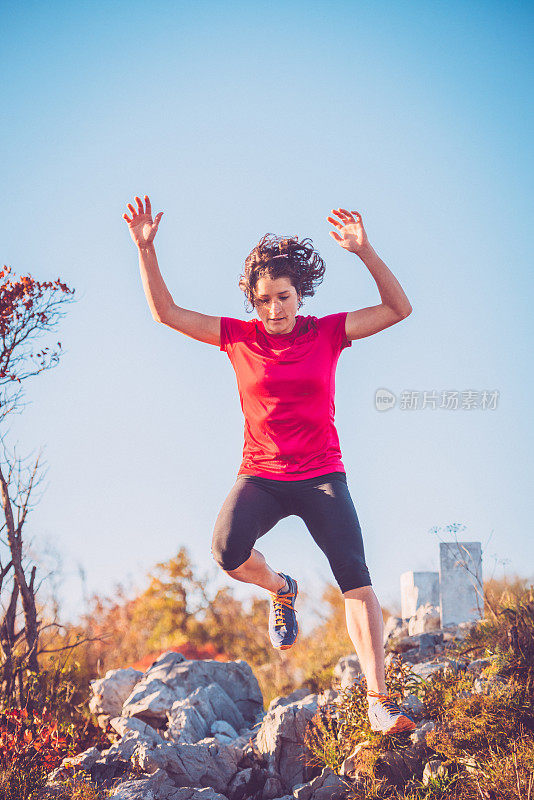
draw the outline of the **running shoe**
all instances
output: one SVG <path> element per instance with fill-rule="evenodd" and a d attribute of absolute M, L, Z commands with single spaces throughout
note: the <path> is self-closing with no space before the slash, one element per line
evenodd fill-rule
<path fill-rule="evenodd" d="M 390 698 L 388 694 L 380 694 L 376 692 L 368 692 L 369 707 L 368 712 L 371 728 L 374 731 L 379 731 L 385 734 L 391 734 L 411 731 L 417 728 L 415 722 L 406 714 L 401 710 L 395 701 Z"/>
<path fill-rule="evenodd" d="M 275 594 L 271 592 L 271 604 L 269 618 L 269 632 L 271 643 L 274 648 L 282 650 L 289 649 L 294 643 L 297 637 L 299 629 L 294 606 L 298 592 L 298 586 L 296 581 L 289 576 L 282 573 L 278 573 L 281 577 L 285 578 L 289 587 L 289 591 L 279 591 Z"/>

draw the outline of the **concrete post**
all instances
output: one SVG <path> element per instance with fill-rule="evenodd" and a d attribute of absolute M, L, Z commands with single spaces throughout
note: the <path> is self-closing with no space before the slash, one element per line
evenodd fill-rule
<path fill-rule="evenodd" d="M 408 571 L 401 574 L 401 613 L 403 619 L 408 619 L 416 613 L 418 607 L 428 603 L 438 607 L 440 603 L 439 588 L 439 572 L 420 572 Z"/>
<path fill-rule="evenodd" d="M 483 616 L 482 561 L 481 542 L 440 542 L 440 600 L 441 626 L 479 620 Z"/>

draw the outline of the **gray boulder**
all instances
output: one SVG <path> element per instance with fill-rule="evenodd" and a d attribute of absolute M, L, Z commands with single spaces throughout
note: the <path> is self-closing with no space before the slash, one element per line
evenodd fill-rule
<path fill-rule="evenodd" d="M 163 738 L 157 734 L 153 735 L 136 730 L 129 729 L 125 731 L 124 735 L 108 749 L 103 751 L 100 755 L 100 760 L 109 765 L 111 763 L 116 760 L 121 759 L 125 761 L 131 760 L 134 755 L 142 747 L 146 749 L 152 749 L 164 742 Z"/>
<path fill-rule="evenodd" d="M 333 670 L 334 686 L 338 687 L 342 690 L 350 687 L 356 680 L 360 680 L 363 674 L 359 660 L 356 654 L 350 654 L 339 659 Z"/>
<path fill-rule="evenodd" d="M 467 666 L 467 671 L 479 678 L 483 670 L 490 666 L 493 661 L 489 658 L 478 658 L 470 662 Z"/>
<path fill-rule="evenodd" d="M 426 745 L 426 740 L 427 734 L 431 731 L 436 729 L 436 725 L 434 721 L 428 720 L 419 725 L 410 735 L 410 738 L 413 744 L 417 746 L 422 746 Z"/>
<path fill-rule="evenodd" d="M 186 659 L 180 652 L 168 651 L 161 654 L 151 665 L 145 673 L 146 676 L 150 679 L 159 679 L 165 683 L 168 676 L 176 665 L 183 663 Z"/>
<path fill-rule="evenodd" d="M 294 786 L 306 780 L 306 769 L 303 756 L 304 733 L 309 723 L 316 712 L 318 707 L 316 694 L 311 694 L 304 698 L 287 705 L 279 705 L 265 715 L 256 739 L 256 746 L 259 752 L 265 756 L 267 761 L 269 772 L 280 776 L 286 789 L 290 789 Z"/>
<path fill-rule="evenodd" d="M 449 668 L 449 663 L 445 661 L 432 662 L 429 661 L 411 665 L 411 670 L 425 680 L 435 673 L 443 671 Z"/>
<path fill-rule="evenodd" d="M 160 770 L 148 778 L 139 780 L 128 780 L 111 790 L 109 797 L 118 800 L 227 800 L 226 796 L 217 792 L 210 787 L 201 789 L 190 787 L 176 787 L 164 772 Z"/>
<path fill-rule="evenodd" d="M 133 692 L 126 698 L 122 710 L 122 716 L 129 716 L 136 717 L 154 728 L 161 727 L 167 719 L 167 712 L 173 705 L 175 701 L 183 696 L 176 690 L 157 678 L 150 678 L 145 677 L 137 684 Z"/>
<path fill-rule="evenodd" d="M 138 731 L 146 737 L 160 743 L 163 741 L 160 733 L 154 728 L 136 717 L 127 717 L 121 716 L 110 719 L 110 724 L 120 736 L 124 736 L 127 732 Z"/>
<path fill-rule="evenodd" d="M 439 607 L 435 606 L 430 603 L 427 603 L 418 607 L 414 616 L 411 617 L 408 624 L 408 635 L 412 636 L 439 630 L 441 620 Z"/>
<path fill-rule="evenodd" d="M 343 697 L 340 691 L 336 690 L 332 688 L 327 688 L 318 694 L 318 704 L 320 707 L 333 706 L 337 705 L 338 701 L 342 701 Z"/>
<path fill-rule="evenodd" d="M 266 779 L 261 797 L 261 800 L 272 800 L 279 797 L 281 792 L 283 792 L 283 785 L 281 780 L 278 776 L 272 775 L 268 775 Z"/>
<path fill-rule="evenodd" d="M 212 723 L 210 730 L 211 735 L 215 736 L 217 734 L 226 736 L 231 739 L 234 739 L 238 737 L 238 733 L 229 723 L 224 720 L 219 719 Z"/>
<path fill-rule="evenodd" d="M 392 615 L 385 621 L 383 631 L 383 641 L 384 645 L 388 642 L 400 637 L 407 636 L 408 634 L 408 621 L 404 621 L 401 617 L 397 617 Z"/>
<path fill-rule="evenodd" d="M 309 690 L 305 688 L 298 688 L 286 696 L 278 696 L 274 698 L 269 704 L 268 711 L 271 711 L 278 706 L 284 706 L 294 702 L 302 699 L 310 694 Z"/>
<path fill-rule="evenodd" d="M 422 701 L 415 695 L 411 694 L 407 694 L 402 700 L 402 708 L 416 721 L 423 718 L 426 713 L 426 708 Z"/>
<path fill-rule="evenodd" d="M 195 707 L 189 705 L 185 702 L 183 706 L 177 707 L 174 703 L 167 715 L 169 721 L 167 729 L 164 734 L 164 738 L 174 742 L 178 741 L 182 743 L 194 743 L 200 741 L 208 735 L 209 728 L 208 724 Z M 177 701 L 177 703 L 182 703 L 185 701 Z"/>
<path fill-rule="evenodd" d="M 223 793 L 238 770 L 238 764 L 243 756 L 243 751 L 235 746 L 223 744 L 211 738 L 192 744 L 187 743 L 181 744 L 165 743 L 154 748 L 141 748 L 137 755 L 140 767 L 145 772 L 151 773 L 161 769 L 165 771 L 177 786 L 211 787 Z"/>
<path fill-rule="evenodd" d="M 143 678 L 143 673 L 132 668 L 108 670 L 104 678 L 92 680 L 90 683 L 93 694 L 89 703 L 89 708 L 92 713 L 99 715 L 108 715 L 112 717 L 120 716 L 125 699 L 130 695 L 134 687 Z"/>
<path fill-rule="evenodd" d="M 210 727 L 216 720 L 224 720 L 235 729 L 238 730 L 244 726 L 245 720 L 234 701 L 218 683 L 211 683 L 206 686 L 201 686 L 190 694 L 184 701 L 179 701 L 174 704 L 173 709 L 178 709 L 185 704 L 196 709 Z"/>
<path fill-rule="evenodd" d="M 243 660 L 224 662 L 212 660 L 180 660 L 170 657 L 166 654 L 156 661 L 145 674 L 142 682 L 143 686 L 155 679 L 168 687 L 175 695 L 174 699 L 184 699 L 200 687 L 205 687 L 213 683 L 218 684 L 234 702 L 244 718 L 248 721 L 253 721 L 257 713 L 263 709 L 263 700 L 258 683 L 249 665 Z M 176 656 L 181 654 L 171 654 Z"/>
<path fill-rule="evenodd" d="M 379 777 L 385 777 L 389 783 L 398 788 L 404 787 L 407 780 L 411 779 L 414 775 L 421 774 L 423 769 L 423 761 L 421 753 L 421 748 L 417 747 L 400 751 L 390 751 L 383 753 L 379 756 L 375 765 L 375 774 Z"/>
<path fill-rule="evenodd" d="M 146 779 L 136 780 L 128 780 L 116 786 L 109 791 L 109 797 L 118 800 L 166 800 L 170 797 L 170 793 L 174 791 L 175 787 L 163 770 L 159 770 Z"/>
<path fill-rule="evenodd" d="M 422 777 L 423 784 L 426 785 L 433 779 L 440 777 L 447 777 L 447 770 L 440 759 L 431 759 L 425 764 Z"/>
<path fill-rule="evenodd" d="M 294 790 L 293 795 L 297 800 L 343 800 L 347 795 L 348 790 L 354 788 L 352 784 L 348 782 L 328 768 L 324 768 L 320 775 L 307 783 L 300 786 Z"/>
<path fill-rule="evenodd" d="M 267 773 L 258 766 L 246 768 L 237 772 L 226 790 L 227 797 L 231 800 L 247 800 L 252 797 L 262 797 L 262 793 L 267 779 Z"/>

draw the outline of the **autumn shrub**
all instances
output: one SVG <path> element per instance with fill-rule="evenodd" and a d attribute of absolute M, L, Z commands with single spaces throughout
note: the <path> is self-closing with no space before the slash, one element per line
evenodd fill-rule
<path fill-rule="evenodd" d="M 511 679 L 517 684 L 522 686 L 527 696 L 534 700 L 534 590 L 532 586 L 520 592 L 516 586 L 513 592 L 505 588 L 498 597 L 493 596 L 489 613 L 469 633 L 464 641 L 457 644 L 455 650 L 459 657 L 469 654 L 470 658 L 492 656 L 494 662 L 490 672 Z"/>
<path fill-rule="evenodd" d="M 49 773 L 58 766 L 62 760 L 75 752 L 75 739 L 71 732 L 62 730 L 49 711 L 45 709 L 40 713 L 29 713 L 27 709 L 8 708 L 0 712 L 0 766 L 1 772 L 0 783 L 6 800 L 26 800 L 34 792 L 43 786 Z"/>
<path fill-rule="evenodd" d="M 86 695 L 81 692 L 78 683 L 76 665 L 57 664 L 52 668 L 36 673 L 28 671 L 25 681 L 25 706 L 21 708 L 0 705 L 0 785 L 6 800 L 25 800 L 43 788 L 49 774 L 66 758 L 74 756 L 92 746 L 103 749 L 109 747 L 111 742 L 104 732 L 95 724 L 85 708 Z"/>
<path fill-rule="evenodd" d="M 425 798 L 443 798 L 447 800 L 534 800 L 534 706 L 532 694 L 534 659 L 534 603 L 531 589 L 511 593 L 504 591 L 493 597 L 486 617 L 477 624 L 463 640 L 450 643 L 446 649 L 452 665 L 423 679 L 397 656 L 386 668 L 386 680 L 390 694 L 399 700 L 409 693 L 417 696 L 426 706 L 426 718 L 434 721 L 436 728 L 427 733 L 425 758 L 436 758 L 441 762 L 443 774 L 424 783 L 421 776 L 415 776 L 400 790 L 378 777 L 376 767 L 380 755 L 392 750 L 399 752 L 413 744 L 407 735 L 387 736 L 371 731 L 367 714 L 366 686 L 363 677 L 342 693 L 336 704 L 320 709 L 306 732 L 306 745 L 311 754 L 309 764 L 330 767 L 337 772 L 358 743 L 364 743 L 355 757 L 358 782 L 347 798 L 360 800 L 364 798 L 418 800 Z M 478 677 L 467 669 L 468 660 L 484 656 L 490 661 Z"/>

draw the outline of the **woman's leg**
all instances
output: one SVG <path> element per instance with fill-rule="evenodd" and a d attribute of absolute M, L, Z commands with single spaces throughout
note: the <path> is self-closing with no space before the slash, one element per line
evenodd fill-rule
<path fill-rule="evenodd" d="M 268 565 L 264 556 L 258 550 L 253 549 L 250 558 L 235 570 L 226 570 L 228 575 L 240 581 L 251 583 L 268 590 L 272 593 L 276 593 L 287 584 L 284 578 Z"/>
<path fill-rule="evenodd" d="M 383 621 L 380 605 L 372 587 L 369 573 L 366 565 L 362 534 L 356 511 L 348 488 L 346 476 L 341 472 L 319 477 L 309 485 L 303 485 L 299 490 L 297 507 L 293 510 L 302 518 L 316 542 L 328 558 L 334 576 L 345 599 L 345 606 L 347 629 L 366 679 L 368 689 L 382 693 L 386 692 L 383 638 Z"/>
<path fill-rule="evenodd" d="M 239 477 L 227 497 L 220 511 L 215 524 L 212 545 L 212 555 L 219 565 L 231 578 L 256 585 L 275 593 L 284 586 L 285 580 L 268 565 L 263 555 L 253 547 L 257 539 L 274 527 L 278 521 L 288 515 L 285 509 L 272 491 L 268 491 L 262 483 L 250 477 Z"/>
<path fill-rule="evenodd" d="M 373 691 L 383 694 L 387 693 L 385 678 L 385 671 L 383 637 L 383 619 L 380 605 L 371 585 L 344 592 L 347 629 L 353 643 L 366 679 L 368 691 Z"/>

